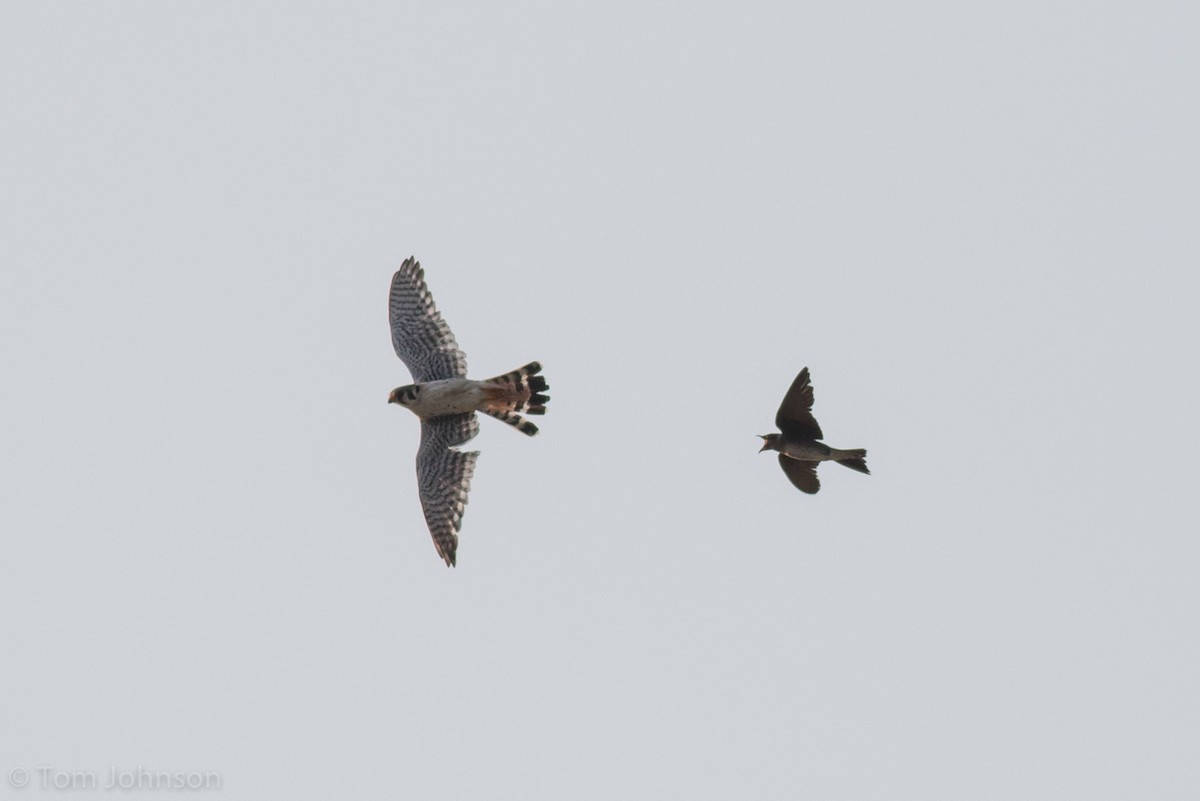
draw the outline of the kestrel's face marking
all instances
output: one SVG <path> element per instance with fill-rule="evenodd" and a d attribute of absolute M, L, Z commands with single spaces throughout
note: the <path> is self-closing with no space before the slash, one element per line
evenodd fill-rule
<path fill-rule="evenodd" d="M 407 406 L 415 399 L 419 393 L 419 386 L 415 385 L 406 385 L 392 390 L 388 398 L 388 403 L 395 403 L 403 406 Z"/>

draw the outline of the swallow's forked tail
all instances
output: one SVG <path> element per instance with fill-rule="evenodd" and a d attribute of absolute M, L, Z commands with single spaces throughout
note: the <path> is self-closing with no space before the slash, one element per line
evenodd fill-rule
<path fill-rule="evenodd" d="M 534 436 L 538 430 L 537 426 L 521 417 L 519 412 L 534 415 L 544 415 L 546 410 L 545 405 L 549 400 L 549 396 L 542 394 L 549 388 L 545 378 L 539 374 L 543 366 L 535 361 L 508 373 L 484 381 L 488 405 L 482 411 L 507 423 L 528 436 Z"/>
<path fill-rule="evenodd" d="M 870 474 L 865 461 L 867 451 L 864 449 L 856 449 L 852 450 L 843 450 L 838 453 L 846 455 L 844 457 L 839 455 L 836 460 L 840 464 L 852 469 L 866 474 Z"/>

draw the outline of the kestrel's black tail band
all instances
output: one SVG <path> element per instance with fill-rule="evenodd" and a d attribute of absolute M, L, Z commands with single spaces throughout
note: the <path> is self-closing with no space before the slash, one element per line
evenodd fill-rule
<path fill-rule="evenodd" d="M 487 410 L 486 414 L 494 417 L 512 426 L 528 436 L 533 436 L 537 434 L 539 428 L 534 424 L 526 420 L 518 414 L 504 409 L 497 410 Z"/>
<path fill-rule="evenodd" d="M 488 379 L 484 383 L 502 389 L 492 399 L 493 407 L 486 412 L 506 421 L 528 434 L 536 433 L 536 426 L 530 423 L 524 424 L 532 429 L 532 432 L 492 411 L 522 412 L 532 415 L 544 415 L 546 410 L 545 406 L 550 398 L 544 393 L 549 388 L 544 376 L 538 375 L 543 367 L 535 361 L 503 375 Z"/>

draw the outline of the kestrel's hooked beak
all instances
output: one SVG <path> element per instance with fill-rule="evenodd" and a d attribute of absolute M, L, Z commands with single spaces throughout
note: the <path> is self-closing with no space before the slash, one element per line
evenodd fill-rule
<path fill-rule="evenodd" d="M 389 393 L 388 400 L 388 404 L 395 403 L 399 403 L 398 392 L 395 388 Z"/>

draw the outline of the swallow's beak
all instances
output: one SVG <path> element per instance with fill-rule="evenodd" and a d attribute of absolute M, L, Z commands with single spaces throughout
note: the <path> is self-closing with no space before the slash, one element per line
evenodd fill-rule
<path fill-rule="evenodd" d="M 768 449 L 768 438 L 764 435 L 756 435 L 763 439 L 763 444 L 759 452 L 760 453 Z"/>

